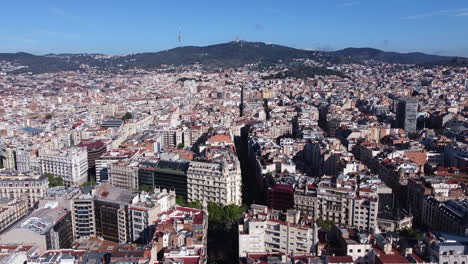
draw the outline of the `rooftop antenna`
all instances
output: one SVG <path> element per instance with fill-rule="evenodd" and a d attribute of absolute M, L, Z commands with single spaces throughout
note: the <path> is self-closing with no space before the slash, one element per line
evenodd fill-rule
<path fill-rule="evenodd" d="M 238 43 L 240 43 L 240 47 L 244 46 L 243 45 L 243 43 L 239 38 L 239 36 L 236 36 L 235 42 Z"/>
<path fill-rule="evenodd" d="M 182 38 L 181 29 L 179 26 L 178 40 L 179 45 L 181 42 L 182 44 Z"/>

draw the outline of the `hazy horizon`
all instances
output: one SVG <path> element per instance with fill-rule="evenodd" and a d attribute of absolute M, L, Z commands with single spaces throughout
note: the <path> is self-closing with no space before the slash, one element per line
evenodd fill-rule
<path fill-rule="evenodd" d="M 152 50 L 145 51 L 125 53 L 114 54 L 110 54 L 95 52 L 67 52 L 59 53 L 55 52 L 43 53 L 38 53 L 21 51 L 5 52 L 0 51 L 0 53 L 26 53 L 38 56 L 54 55 L 73 54 L 85 54 L 92 55 L 115 56 L 120 56 L 132 54 L 149 53 L 156 53 L 174 49 L 178 48 L 191 47 L 204 47 L 228 43 L 234 41 L 230 41 L 226 42 L 209 44 L 204 46 L 194 45 L 188 45 L 176 46 L 171 48 L 160 50 L 156 50 L 150 51 Z M 377 49 L 386 52 L 393 52 L 405 54 L 410 53 L 423 53 L 428 55 L 432 55 L 452 57 L 459 57 L 468 58 L 468 56 L 451 55 L 428 53 L 415 50 L 415 51 L 402 52 L 393 50 L 388 50 L 372 47 L 366 47 L 348 47 L 342 48 L 345 49 L 349 48 L 364 49 L 364 48 Z M 252 43 L 259 42 L 266 44 L 285 46 L 288 47 L 308 51 L 315 51 L 330 52 L 342 50 L 342 49 L 338 49 L 334 50 L 314 49 L 304 48 L 291 47 L 289 46 L 276 43 L 267 43 L 259 41 L 239 40 L 240 41 L 248 42 Z"/>
<path fill-rule="evenodd" d="M 48 2 L 30 1 L 15 1 L 3 3 L 0 13 L 0 20 L 4 26 L 0 30 L 0 52 L 26 52 L 34 54 L 65 53 L 96 53 L 112 55 L 160 51 L 182 46 L 203 46 L 227 42 L 237 39 L 259 41 L 303 49 L 324 50 L 338 50 L 349 47 L 369 47 L 382 50 L 406 53 L 411 52 L 420 52 L 437 55 L 468 57 L 468 34 L 462 34 L 468 27 L 468 2 L 460 0 L 447 2 L 437 1 L 409 1 L 397 0 L 389 2 L 379 2 L 367 0 L 296 1 L 292 3 L 280 1 L 241 1 L 222 3 L 211 0 L 201 2 L 185 1 L 171 2 L 141 1 L 137 3 L 131 3 L 124 1 L 63 1 L 53 0 Z M 177 41 L 181 31 L 182 42 Z"/>

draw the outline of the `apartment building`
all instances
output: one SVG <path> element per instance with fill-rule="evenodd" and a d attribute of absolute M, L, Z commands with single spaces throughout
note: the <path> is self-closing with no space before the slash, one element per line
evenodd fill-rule
<path fill-rule="evenodd" d="M 187 171 L 189 166 L 189 162 L 184 160 L 170 160 L 162 159 L 156 162 L 148 160 L 140 163 L 138 170 L 138 181 L 139 187 L 144 186 L 149 186 L 153 188 L 170 189 L 174 189 L 177 195 L 187 198 Z"/>
<path fill-rule="evenodd" d="M 9 170 L 5 169 L 0 169 L 0 197 L 10 199 L 25 199 L 27 202 L 29 207 L 34 207 L 40 199 L 44 196 L 47 191 L 48 186 L 49 182 L 47 177 L 35 174 L 24 174 Z"/>
<path fill-rule="evenodd" d="M 114 187 L 132 190 L 138 190 L 138 167 L 136 163 L 131 163 L 126 160 L 122 160 L 114 163 L 109 164 L 109 168 L 108 172 L 109 176 L 109 181 Z"/>
<path fill-rule="evenodd" d="M 88 170 L 88 175 L 90 179 L 95 180 L 96 178 L 96 161 L 98 158 L 106 153 L 107 147 L 105 143 L 100 140 L 84 140 L 80 142 L 79 147 L 86 148 L 87 152 Z"/>
<path fill-rule="evenodd" d="M 15 159 L 17 171 L 21 173 L 31 172 L 40 173 L 39 159 L 37 156 L 37 150 L 33 150 L 30 146 L 18 146 L 15 153 L 16 161 Z"/>
<path fill-rule="evenodd" d="M 433 263 L 446 264 L 446 263 L 453 264 L 463 264 L 468 263 L 468 242 L 467 235 L 457 235 L 445 233 L 426 233 L 423 237 L 419 239 L 416 250 L 421 256 L 424 256 L 428 259 Z"/>
<path fill-rule="evenodd" d="M 128 208 L 129 204 L 131 204 L 135 194 L 128 190 L 124 189 L 116 188 L 109 184 L 102 184 L 96 191 L 94 198 L 94 205 L 96 229 L 96 235 L 103 238 L 103 239 L 118 243 L 125 243 L 130 242 L 131 238 L 130 232 L 131 228 L 130 219 Z"/>
<path fill-rule="evenodd" d="M 38 253 L 40 254 L 46 250 L 66 248 L 71 248 L 73 240 L 72 231 L 72 225 L 70 212 L 64 208 L 60 207 L 57 203 L 51 203 L 33 213 L 16 224 L 0 237 L 0 241 L 5 244 L 14 243 L 33 244 L 38 247 Z"/>
<path fill-rule="evenodd" d="M 63 181 L 66 186 L 80 186 L 88 180 L 88 169 L 87 150 L 84 148 L 72 148 L 67 150 L 61 151 L 57 151 L 40 155 L 41 173 L 49 173 L 57 177 L 61 177 Z"/>
<path fill-rule="evenodd" d="M 297 188 L 294 192 L 294 207 L 303 213 L 315 219 L 327 220 L 332 221 L 338 224 L 365 230 L 373 230 L 377 225 L 378 205 L 379 199 L 378 195 L 369 189 L 363 189 L 356 191 L 353 189 L 333 186 L 328 184 L 322 184 L 319 186 L 305 186 L 305 188 Z"/>
<path fill-rule="evenodd" d="M 423 223 L 432 230 L 468 236 L 468 198 L 461 198 L 445 201 L 440 201 L 432 196 L 425 196 L 423 202 L 422 215 Z"/>
<path fill-rule="evenodd" d="M 241 176 L 240 165 L 236 157 L 236 162 L 229 163 L 226 159 L 222 161 L 204 162 L 194 161 L 190 162 L 187 174 L 188 201 L 210 201 L 225 205 L 231 204 L 242 205 L 241 180 Z"/>
<path fill-rule="evenodd" d="M 336 233 L 338 240 L 337 255 L 342 256 L 351 256 L 355 264 L 356 263 L 364 263 L 369 260 L 367 260 L 367 256 L 372 247 L 369 233 L 362 233 L 357 230 L 345 228 L 336 228 Z"/>
<path fill-rule="evenodd" d="M 28 204 L 25 200 L 19 199 L 0 199 L 0 233 L 19 220 L 27 214 L 29 208 Z"/>
<path fill-rule="evenodd" d="M 94 236 L 96 235 L 95 212 L 94 205 L 94 200 L 92 194 L 84 192 L 80 192 L 77 196 L 72 199 L 71 204 L 71 211 L 73 230 L 73 236 L 75 240 L 80 238 Z"/>
<path fill-rule="evenodd" d="M 2 146 L 0 149 L 0 165 L 1 163 L 3 167 L 7 169 L 14 170 L 16 169 L 16 152 L 14 148 L 10 146 Z"/>
<path fill-rule="evenodd" d="M 141 156 L 142 152 L 138 150 L 132 149 L 126 149 L 124 150 L 116 150 L 110 151 L 97 158 L 95 162 L 96 166 L 96 181 L 99 182 L 108 180 L 109 174 L 108 176 L 109 165 L 118 161 L 123 160 L 127 160 L 130 162 L 136 159 Z"/>
<path fill-rule="evenodd" d="M 156 229 L 154 234 L 151 252 L 151 264 L 159 260 L 161 264 L 167 259 L 171 264 L 177 260 L 186 263 L 198 263 L 202 264 L 207 262 L 207 239 L 208 217 L 206 210 L 206 204 L 204 204 L 205 209 L 201 210 L 184 207 L 176 207 L 162 214 L 159 220 L 155 221 Z"/>
<path fill-rule="evenodd" d="M 352 209 L 353 217 L 352 216 L 353 222 L 352 226 L 362 230 L 373 230 L 377 226 L 378 204 L 377 199 L 359 197 L 355 197 L 353 200 L 353 211 Z"/>
<path fill-rule="evenodd" d="M 315 246 L 317 242 L 316 226 L 313 219 L 305 216 L 301 216 L 299 210 L 287 210 L 286 212 L 272 209 L 262 205 L 252 204 L 248 212 L 243 219 L 243 224 L 239 224 L 239 257 L 245 257 L 248 253 L 259 252 L 277 252 L 289 254 L 290 253 L 294 254 L 301 253 L 305 254 L 315 252 Z"/>
<path fill-rule="evenodd" d="M 142 244 L 150 242 L 153 236 L 155 229 L 154 221 L 156 221 L 162 213 L 170 210 L 176 204 L 176 194 L 174 190 L 167 191 L 166 189 L 158 190 L 157 188 L 154 193 L 150 193 L 142 192 L 133 198 L 132 202 L 129 206 L 129 216 L 131 224 L 131 233 L 130 235 L 131 241 L 135 241 Z"/>

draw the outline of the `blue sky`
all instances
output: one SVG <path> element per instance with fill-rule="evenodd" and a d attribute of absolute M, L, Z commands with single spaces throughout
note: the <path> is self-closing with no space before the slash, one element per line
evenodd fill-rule
<path fill-rule="evenodd" d="M 24 51 L 37 54 L 54 53 L 76 53 L 80 52 L 114 54 L 163 50 L 182 45 L 207 45 L 231 41 L 237 38 L 244 40 L 268 42 L 306 49 L 336 50 L 348 47 L 372 47 L 386 50 L 404 52 L 419 51 L 434 54 L 468 56 L 468 1 L 464 0 L 284 0 L 217 0 L 135 0 L 131 1 L 107 0 L 29 0 L 3 0 L 0 5 L 0 52 L 11 52 Z M 183 40 L 182 44 L 176 43 L 180 27 Z"/>

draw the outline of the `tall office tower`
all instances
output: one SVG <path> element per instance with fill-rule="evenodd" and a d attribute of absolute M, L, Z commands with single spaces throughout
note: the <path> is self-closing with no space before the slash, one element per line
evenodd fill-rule
<path fill-rule="evenodd" d="M 31 158 L 31 149 L 27 146 L 20 146 L 16 148 L 16 168 L 18 172 L 22 173 L 31 172 L 30 160 Z"/>
<path fill-rule="evenodd" d="M 95 216 L 94 207 L 94 202 L 92 194 L 83 192 L 84 193 L 79 193 L 76 197 L 72 199 L 71 204 L 71 208 L 73 231 L 73 236 L 75 240 L 83 237 L 96 236 Z"/>
<path fill-rule="evenodd" d="M 408 132 L 415 132 L 417 129 L 417 120 L 418 108 L 418 104 L 417 100 L 410 98 L 402 98 L 398 99 L 396 111 L 397 117 L 397 122 L 399 127 L 404 129 Z"/>
<path fill-rule="evenodd" d="M 109 184 L 102 184 L 96 191 L 94 199 L 95 222 L 96 230 L 96 235 L 103 238 L 103 239 L 118 243 L 125 243 L 130 242 L 131 220 L 129 216 L 128 207 L 132 202 L 132 201 L 135 196 L 130 190 L 115 188 Z"/>
<path fill-rule="evenodd" d="M 182 160 L 166 160 L 162 159 L 157 162 L 146 161 L 140 163 L 138 173 L 138 183 L 140 188 L 143 186 L 147 186 L 154 188 L 168 189 L 169 190 L 174 189 L 177 195 L 187 198 L 187 172 L 189 165 L 188 161 Z"/>
<path fill-rule="evenodd" d="M 40 156 L 41 173 L 49 173 L 57 177 L 61 177 L 65 185 L 70 186 L 79 186 L 86 182 L 88 178 L 88 168 L 87 153 L 86 149 L 82 148 L 73 148 L 63 151 L 59 151 L 43 155 Z"/>

